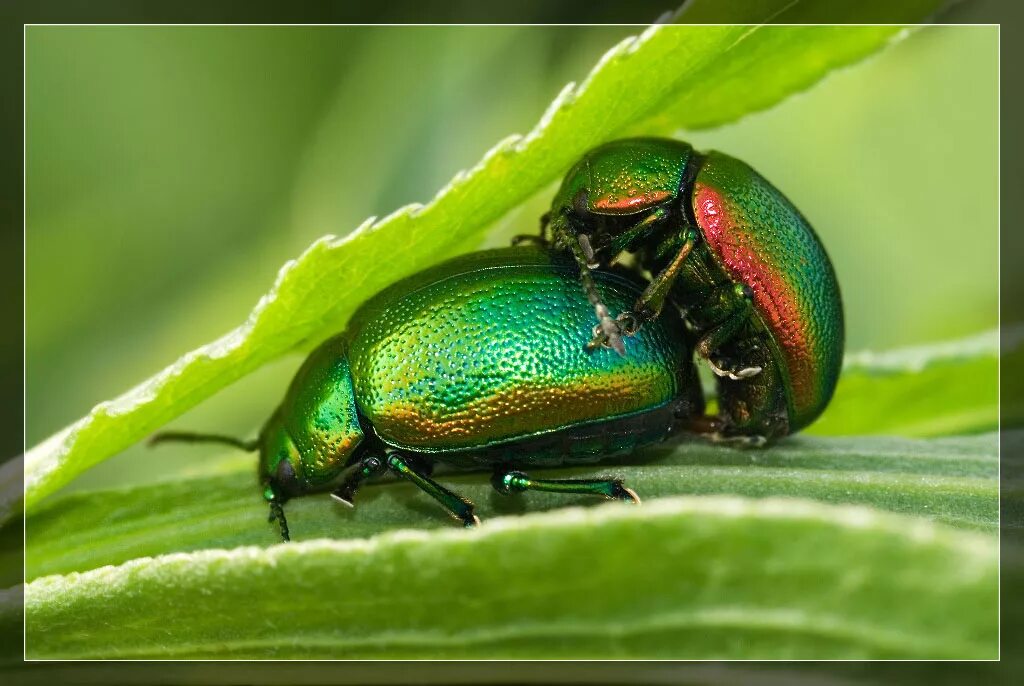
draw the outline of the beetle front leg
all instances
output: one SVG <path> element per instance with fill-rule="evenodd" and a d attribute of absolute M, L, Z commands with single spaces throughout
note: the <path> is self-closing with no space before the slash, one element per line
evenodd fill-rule
<path fill-rule="evenodd" d="M 634 225 L 615 238 L 611 243 L 608 249 L 613 261 L 621 252 L 630 250 L 638 241 L 642 241 L 657 230 L 671 216 L 669 210 L 664 207 L 657 207 Z"/>
<path fill-rule="evenodd" d="M 525 243 L 531 243 L 543 247 L 549 247 L 551 243 L 548 237 L 548 229 L 552 213 L 548 212 L 541 216 L 540 223 L 540 230 L 539 234 L 518 234 L 513 236 L 510 243 L 515 246 Z"/>
<path fill-rule="evenodd" d="M 387 457 L 387 467 L 395 474 L 410 481 L 440 503 L 453 518 L 462 522 L 465 527 L 473 527 L 479 525 L 480 520 L 474 513 L 474 504 L 467 499 L 449 490 L 425 475 L 425 469 L 420 468 L 411 457 L 399 455 L 395 452 L 388 452 Z"/>
<path fill-rule="evenodd" d="M 697 238 L 696 232 L 692 229 L 685 232 L 682 237 L 682 243 L 676 255 L 668 265 L 652 278 L 651 282 L 637 300 L 631 313 L 636 320 L 634 332 L 647 322 L 657 318 L 660 314 L 675 282 L 681 272 L 687 258 L 696 244 Z"/>
<path fill-rule="evenodd" d="M 671 263 L 654 277 L 651 282 L 635 303 L 633 311 L 621 313 L 614 321 L 615 335 L 609 335 L 610 326 L 604 323 L 594 331 L 594 336 L 588 345 L 590 349 L 604 345 L 614 347 L 620 335 L 634 335 L 643 324 L 656 318 L 660 313 L 672 287 L 681 270 L 686 258 L 692 250 L 696 241 L 696 233 L 691 230 L 684 234 L 678 253 Z M 646 238 L 668 219 L 670 214 L 666 208 L 658 208 L 620 236 L 612 244 L 609 251 L 613 257 L 628 249 L 635 241 Z M 579 239 L 585 253 L 589 244 L 586 235 L 580 235 Z"/>
<path fill-rule="evenodd" d="M 496 491 L 504 495 L 529 490 L 570 494 L 586 494 L 599 495 L 609 499 L 628 501 L 640 504 L 640 499 L 634 491 L 623 485 L 621 479 L 571 479 L 549 480 L 532 479 L 522 472 L 499 467 L 492 476 L 492 485 Z"/>

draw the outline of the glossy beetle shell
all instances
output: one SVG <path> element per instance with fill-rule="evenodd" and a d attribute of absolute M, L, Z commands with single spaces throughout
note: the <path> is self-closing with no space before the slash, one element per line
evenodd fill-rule
<path fill-rule="evenodd" d="M 481 267 L 478 259 L 471 269 L 444 276 L 383 306 L 371 304 L 377 313 L 354 332 L 349 347 L 358 407 L 384 441 L 396 447 L 432 452 L 472 448 L 524 438 L 589 422 L 601 422 L 659 407 L 681 394 L 686 381 L 679 373 L 690 365 L 682 320 L 673 318 L 628 342 L 630 354 L 623 358 L 607 349 L 587 351 L 578 336 L 592 327 L 592 313 L 586 302 L 581 302 L 573 265 L 523 264 Z M 636 284 L 610 273 L 600 277 L 613 303 L 626 307 L 637 291 Z"/>
<path fill-rule="evenodd" d="M 637 214 L 678 196 L 693 149 L 686 143 L 666 146 L 663 139 L 641 139 L 613 142 L 597 148 L 586 154 L 569 172 L 554 201 L 554 206 L 578 206 L 582 203 L 588 212 L 619 216 Z"/>
<path fill-rule="evenodd" d="M 741 160 L 713 151 L 706 155 L 695 180 L 692 193 L 692 210 L 706 242 L 722 269 L 734 280 L 751 288 L 755 310 L 771 336 L 787 393 L 791 432 L 811 423 L 826 406 L 836 386 L 842 362 L 844 325 L 839 288 L 832 265 L 812 227 L 793 205 L 772 185 Z"/>
<path fill-rule="evenodd" d="M 737 381 L 720 378 L 720 412 L 738 433 L 791 433 L 808 425 L 824 410 L 834 391 L 842 364 L 844 325 L 839 288 L 831 262 L 811 226 L 785 196 L 745 163 L 719 152 L 698 153 L 686 142 L 654 138 L 635 138 L 609 142 L 588 151 L 567 174 L 553 201 L 551 215 L 575 236 L 586 234 L 601 265 L 614 261 L 620 248 L 637 253 L 641 267 L 655 274 L 665 269 L 680 244 L 677 238 L 692 226 L 701 234 L 672 288 L 673 297 L 686 311 L 698 334 L 711 328 L 723 306 L 712 295 L 730 283 L 749 286 L 754 312 L 752 327 L 742 335 L 758 337 L 771 350 L 768 358 L 753 345 L 728 345 L 728 352 L 744 351 L 745 366 L 772 367 L 761 379 Z M 625 246 L 614 242 L 642 217 L 655 211 L 667 212 L 668 225 Z M 772 383 L 782 388 L 773 394 Z"/>

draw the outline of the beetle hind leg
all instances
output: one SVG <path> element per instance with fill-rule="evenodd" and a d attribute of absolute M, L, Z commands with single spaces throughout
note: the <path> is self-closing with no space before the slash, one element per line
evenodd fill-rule
<path fill-rule="evenodd" d="M 569 494 L 586 494 L 599 495 L 612 500 L 619 500 L 640 504 L 640 499 L 634 491 L 624 485 L 621 479 L 564 479 L 550 480 L 532 479 L 523 472 L 502 468 L 495 471 L 492 477 L 492 485 L 496 491 L 504 495 L 531 490 Z"/>
<path fill-rule="evenodd" d="M 449 490 L 426 475 L 427 470 L 417 463 L 414 458 L 401 455 L 396 452 L 389 452 L 387 456 L 387 468 L 397 475 L 410 481 L 440 503 L 451 516 L 462 523 L 467 528 L 476 526 L 480 524 L 480 520 L 474 513 L 475 506 L 471 501 Z"/>
<path fill-rule="evenodd" d="M 740 367 L 732 360 L 711 355 L 708 355 L 705 359 L 712 372 L 717 376 L 737 381 L 749 378 L 758 374 L 762 371 L 762 367 L 758 366 Z"/>

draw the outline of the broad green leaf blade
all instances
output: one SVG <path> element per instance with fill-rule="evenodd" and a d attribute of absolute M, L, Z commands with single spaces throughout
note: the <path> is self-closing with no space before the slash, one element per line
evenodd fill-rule
<path fill-rule="evenodd" d="M 655 498 L 688 494 L 734 494 L 752 497 L 790 496 L 836 503 L 854 503 L 928 517 L 959 526 L 994 531 L 998 522 L 998 435 L 922 440 L 874 437 L 849 439 L 794 437 L 766 451 L 738 450 L 692 442 L 656 448 L 626 464 L 544 471 L 544 477 L 588 477 L 609 473 L 620 476 L 648 503 Z M 279 534 L 266 521 L 266 506 L 257 492 L 251 455 L 230 461 L 229 471 L 166 483 L 116 490 L 70 494 L 48 503 L 27 521 L 26 578 L 81 571 L 145 556 L 204 549 L 274 544 Z M 361 538 L 400 528 L 451 528 L 452 522 L 433 501 L 408 483 L 371 484 L 359 492 L 356 509 L 343 508 L 324 494 L 289 501 L 287 510 L 294 539 Z M 500 496 L 491 489 L 486 473 L 439 474 L 438 478 L 477 504 L 481 519 L 596 502 L 586 498 L 533 492 L 514 497 Z"/>
<path fill-rule="evenodd" d="M 274 287 L 261 299 L 246 323 L 216 341 L 187 354 L 155 376 L 116 399 L 96 406 L 86 417 L 32 449 L 26 456 L 25 508 L 30 511 L 45 497 L 85 470 L 139 440 L 225 386 L 285 352 L 336 333 L 359 303 L 385 286 L 439 260 L 479 243 L 488 225 L 560 176 L 588 147 L 627 133 L 664 133 L 723 122 L 768 106 L 824 77 L 831 69 L 849 64 L 881 48 L 900 31 L 899 27 L 704 27 L 656 26 L 610 50 L 581 84 L 567 86 L 528 135 L 510 137 L 488 152 L 475 168 L 457 175 L 429 204 L 404 207 L 382 220 L 371 219 L 344 239 L 326 236 L 281 269 Z M 744 70 L 750 70 L 750 78 L 738 78 Z M 707 97 L 693 102 L 699 92 Z"/>
<path fill-rule="evenodd" d="M 999 376 L 1000 338 L 998 329 L 964 339 L 879 353 L 862 352 L 847 356 L 834 398 L 821 418 L 807 429 L 807 433 L 823 435 L 896 434 L 906 436 L 935 436 L 996 430 L 999 425 Z M 1020 342 L 1004 346 L 1004 354 L 1011 352 Z"/>
<path fill-rule="evenodd" d="M 995 658 L 998 654 L 998 539 L 901 516 L 793 500 L 758 501 L 713 497 L 666 499 L 639 509 L 623 504 L 496 520 L 475 531 L 397 532 L 366 541 L 320 541 L 148 558 L 80 574 L 41 578 L 25 587 L 28 658 L 599 658 L 762 659 L 785 658 Z"/>
<path fill-rule="evenodd" d="M 791 33 L 778 27 L 752 27 L 743 28 L 733 42 L 725 45 L 714 64 L 709 66 L 697 86 L 680 92 L 668 100 L 636 131 L 641 134 L 653 126 L 656 130 L 672 131 L 682 127 L 691 130 L 714 127 L 731 122 L 751 112 L 766 109 L 791 94 L 805 90 L 819 80 L 822 75 L 872 53 L 874 49 L 847 26 L 827 26 L 805 27 L 814 29 L 814 41 L 801 32 Z M 797 45 L 800 63 L 816 66 L 812 69 L 780 68 L 779 55 L 791 55 Z M 748 41 L 747 32 L 759 37 L 753 41 Z"/>

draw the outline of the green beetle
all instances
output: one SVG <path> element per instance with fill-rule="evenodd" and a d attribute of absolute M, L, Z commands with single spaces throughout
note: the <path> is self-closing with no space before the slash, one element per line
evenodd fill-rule
<path fill-rule="evenodd" d="M 339 501 L 350 505 L 360 483 L 387 470 L 418 485 L 465 526 L 476 524 L 473 504 L 430 478 L 434 463 L 493 469 L 492 484 L 502 493 L 530 490 L 596 494 L 615 499 L 636 500 L 636 495 L 618 480 L 538 480 L 519 470 L 537 466 L 591 462 L 663 439 L 703 414 L 703 398 L 692 359 L 692 346 L 681 317 L 666 316 L 626 341 L 626 358 L 605 349 L 588 350 L 579 340 L 591 330 L 591 308 L 578 297 L 578 271 L 573 261 L 550 251 L 521 247 L 475 253 L 434 267 L 386 289 L 359 309 L 344 333 L 326 341 L 309 356 L 294 378 L 282 402 L 252 443 L 219 436 L 175 432 L 156 435 L 153 440 L 217 441 L 260 452 L 260 475 L 272 517 L 279 522 L 283 540 L 290 538 L 282 506 L 288 498 L 328 490 Z M 611 305 L 625 308 L 641 293 L 644 284 L 629 274 L 604 272 L 593 275 Z"/>
<path fill-rule="evenodd" d="M 719 415 L 705 423 L 703 432 L 713 438 L 756 444 L 799 430 L 814 421 L 829 403 L 838 379 L 844 348 L 844 322 L 839 288 L 831 262 L 810 224 L 776 188 L 743 162 L 719 152 L 698 153 L 687 143 L 668 139 L 640 138 L 619 140 L 592 149 L 569 171 L 543 220 L 538 242 L 546 243 L 549 227 L 556 244 L 571 251 L 581 268 L 581 279 L 598 319 L 590 344 L 609 346 L 625 354 L 624 339 L 658 317 L 669 297 L 685 312 L 687 322 L 697 335 L 696 349 L 718 377 Z M 600 286 L 589 276 L 589 269 L 613 264 L 623 251 L 635 253 L 639 267 L 653 275 L 648 286 L 632 306 L 613 319 Z"/>

